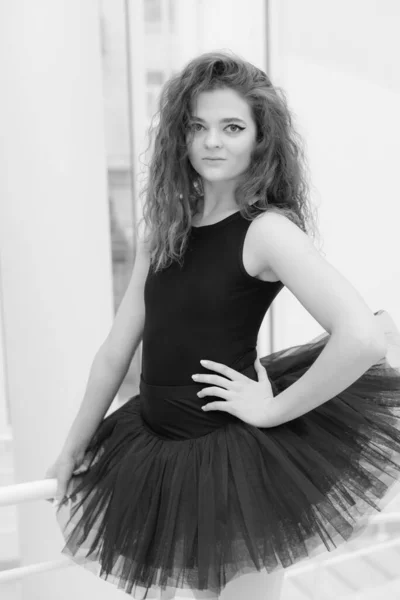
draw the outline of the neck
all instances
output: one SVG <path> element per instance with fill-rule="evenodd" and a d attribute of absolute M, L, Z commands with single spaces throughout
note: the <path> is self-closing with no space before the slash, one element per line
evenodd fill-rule
<path fill-rule="evenodd" d="M 203 181 L 204 199 L 200 206 L 200 210 L 203 217 L 214 215 L 218 215 L 229 211 L 233 211 L 239 209 L 235 197 L 234 192 L 236 185 L 236 181 L 212 183 Z"/>

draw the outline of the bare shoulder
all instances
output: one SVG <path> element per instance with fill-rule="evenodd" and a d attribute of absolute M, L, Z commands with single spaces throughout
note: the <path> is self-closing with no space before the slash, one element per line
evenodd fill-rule
<path fill-rule="evenodd" d="M 294 223 L 291 219 L 281 212 L 274 209 L 269 209 L 256 217 L 253 222 L 252 226 L 255 238 L 263 237 L 268 244 L 268 240 L 271 240 L 271 243 L 284 236 L 286 242 L 292 240 L 294 244 L 299 240 L 303 239 L 305 243 L 312 243 L 308 235 L 302 231 L 298 225 Z M 266 233 L 268 235 L 267 240 L 265 237 Z"/>
<path fill-rule="evenodd" d="M 248 247 L 252 257 L 252 261 L 258 273 L 268 273 L 268 279 L 272 281 L 280 279 L 281 273 L 278 272 L 281 261 L 289 260 L 296 253 L 318 252 L 317 251 L 308 235 L 301 230 L 292 220 L 282 213 L 273 209 L 271 209 L 259 215 L 252 222 L 248 231 Z"/>

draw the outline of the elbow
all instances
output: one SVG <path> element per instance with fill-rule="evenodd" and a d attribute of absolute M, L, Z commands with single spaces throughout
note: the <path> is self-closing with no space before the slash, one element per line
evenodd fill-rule
<path fill-rule="evenodd" d="M 361 335 L 357 336 L 358 341 L 365 353 L 369 355 L 374 362 L 384 359 L 388 351 L 388 345 L 386 337 L 384 332 L 381 327 L 374 327 L 372 331 L 368 333 L 365 332 Z"/>
<path fill-rule="evenodd" d="M 350 328 L 348 324 L 345 328 L 337 328 L 336 332 L 351 340 L 356 350 L 363 355 L 370 357 L 372 363 L 374 364 L 382 359 L 387 355 L 388 349 L 388 344 L 384 329 L 379 321 L 374 320 L 368 327 L 353 324 Z"/>
<path fill-rule="evenodd" d="M 370 358 L 371 364 L 375 364 L 386 357 L 389 349 L 387 337 L 382 319 L 378 319 L 375 314 L 372 318 L 367 320 L 366 319 L 360 320 L 354 319 L 334 329 L 332 333 L 344 336 L 347 340 L 351 342 L 355 349 L 359 353 Z"/>

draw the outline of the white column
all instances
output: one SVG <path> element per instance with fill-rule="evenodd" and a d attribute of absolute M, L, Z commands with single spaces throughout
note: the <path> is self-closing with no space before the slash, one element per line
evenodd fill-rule
<path fill-rule="evenodd" d="M 107 196 L 99 22 L 97 1 L 62 0 L 0 2 L 0 70 L 2 74 L 2 92 L 0 96 L 1 137 L 0 142 L 0 220 L 2 299 L 4 314 L 4 350 L 15 450 L 16 483 L 40 479 L 59 451 L 81 401 L 94 354 L 107 334 L 113 315 L 109 220 Z M 26 564 L 58 557 L 63 542 L 50 503 L 41 501 L 19 505 L 18 510 L 21 563 Z M 68 569 L 28 578 L 22 585 L 22 599 L 112 598 L 110 585 L 75 566 Z"/>
<path fill-rule="evenodd" d="M 134 180 L 135 196 L 134 201 L 135 223 L 142 217 L 142 200 L 139 196 L 139 191 L 143 183 L 143 158 L 147 149 L 147 131 L 148 125 L 146 99 L 146 56 L 144 56 L 145 42 L 144 19 L 144 0 L 137 0 L 133 2 L 128 2 L 126 15 L 129 37 L 127 42 L 129 55 L 128 70 L 128 75 L 131 85 L 130 90 L 129 107 L 132 130 L 131 135 L 131 146 L 132 176 Z"/>
<path fill-rule="evenodd" d="M 4 446 L 1 444 L 6 444 L 10 438 L 11 434 L 11 430 L 9 422 L 9 413 L 7 403 L 6 371 L 5 366 L 4 331 L 3 308 L 2 304 L 1 281 L 1 276 L 0 278 L 0 457 Z M 0 468 L 2 468 L 2 462 L 0 462 Z"/>

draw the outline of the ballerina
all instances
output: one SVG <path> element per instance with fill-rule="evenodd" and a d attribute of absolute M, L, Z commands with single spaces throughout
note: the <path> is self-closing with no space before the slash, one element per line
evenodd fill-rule
<path fill-rule="evenodd" d="M 241 597 L 250 586 L 253 598 L 279 599 L 284 570 L 300 560 L 328 551 L 362 531 L 370 515 L 386 504 L 400 477 L 400 373 L 387 362 L 387 336 L 379 320 L 352 285 L 322 257 L 312 242 L 313 222 L 300 146 L 297 142 L 286 101 L 262 70 L 232 54 L 216 52 L 199 56 L 168 81 L 162 92 L 144 207 L 132 277 L 107 338 L 95 356 L 83 402 L 58 458 L 45 475 L 57 478 L 57 518 L 65 539 L 64 554 L 134 597 L 170 597 L 192 594 L 195 598 Z M 269 306 L 286 286 L 326 331 L 307 343 L 262 356 L 257 356 L 257 334 Z M 119 388 L 139 343 L 143 343 L 140 391 L 112 413 L 103 418 Z"/>

